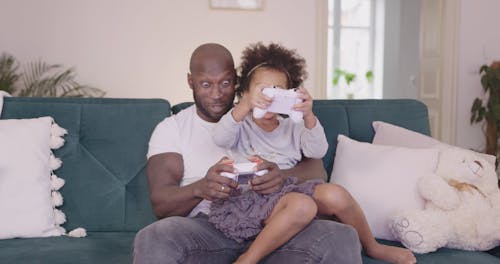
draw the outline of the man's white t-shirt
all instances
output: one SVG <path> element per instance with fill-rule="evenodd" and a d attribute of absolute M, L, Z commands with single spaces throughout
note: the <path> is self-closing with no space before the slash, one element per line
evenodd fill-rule
<path fill-rule="evenodd" d="M 196 112 L 196 106 L 192 105 L 177 114 L 165 119 L 157 125 L 151 137 L 149 144 L 149 149 L 147 155 L 148 160 L 152 156 L 163 153 L 172 152 L 181 154 L 184 162 L 184 175 L 181 181 L 180 185 L 185 186 L 205 177 L 207 170 L 223 157 L 228 155 L 227 151 L 223 148 L 218 147 L 212 140 L 212 131 L 215 125 L 200 118 Z M 203 200 L 190 212 L 189 216 L 194 216 L 200 212 L 208 214 L 210 203 L 209 201 Z"/>

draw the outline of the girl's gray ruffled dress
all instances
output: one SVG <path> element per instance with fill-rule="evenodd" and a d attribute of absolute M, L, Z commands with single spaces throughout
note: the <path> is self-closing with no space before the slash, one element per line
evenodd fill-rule
<path fill-rule="evenodd" d="M 236 191 L 227 199 L 220 199 L 212 202 L 211 210 L 209 214 L 209 221 L 213 224 L 228 237 L 240 243 L 248 239 L 254 238 L 263 228 L 264 220 L 268 218 L 279 199 L 289 192 L 296 192 L 303 193 L 312 197 L 316 185 L 324 183 L 321 179 L 310 180 L 303 183 L 297 184 L 298 180 L 296 177 L 288 177 L 283 186 L 279 191 L 269 194 L 260 194 L 251 190 L 240 193 Z"/>

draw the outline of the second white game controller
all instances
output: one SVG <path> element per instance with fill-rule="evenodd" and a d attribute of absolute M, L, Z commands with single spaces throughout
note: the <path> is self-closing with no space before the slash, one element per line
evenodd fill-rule
<path fill-rule="evenodd" d="M 262 118 L 268 112 L 278 113 L 283 114 L 287 114 L 294 122 L 298 122 L 303 119 L 303 112 L 299 111 L 293 110 L 293 106 L 298 103 L 303 102 L 297 95 L 296 89 L 288 89 L 288 90 L 275 87 L 270 88 L 264 88 L 262 92 L 266 95 L 272 98 L 272 102 L 267 109 L 255 108 L 253 110 L 253 116 L 257 119 Z"/>
<path fill-rule="evenodd" d="M 254 162 L 248 162 L 244 163 L 237 163 L 233 165 L 237 173 L 223 172 L 219 175 L 224 176 L 230 178 L 236 181 L 240 184 L 247 184 L 249 179 L 255 176 L 260 176 L 264 175 L 268 173 L 268 170 L 253 171 L 257 163 Z"/>

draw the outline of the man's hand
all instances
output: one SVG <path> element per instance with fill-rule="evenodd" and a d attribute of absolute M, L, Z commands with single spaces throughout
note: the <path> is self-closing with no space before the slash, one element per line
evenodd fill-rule
<path fill-rule="evenodd" d="M 211 201 L 218 199 L 223 199 L 229 197 L 230 192 L 237 187 L 237 182 L 227 177 L 219 175 L 223 172 L 227 172 L 234 173 L 233 161 L 225 157 L 217 163 L 208 169 L 206 176 L 199 182 L 199 187 L 196 195 L 201 198 Z"/>
<path fill-rule="evenodd" d="M 254 191 L 263 194 L 269 194 L 280 190 L 282 187 L 286 179 L 286 177 L 276 164 L 271 162 L 267 161 L 255 156 L 248 159 L 253 162 L 258 162 L 256 170 L 258 171 L 263 170 L 268 170 L 268 173 L 262 176 L 255 177 L 250 180 L 250 188 Z"/>

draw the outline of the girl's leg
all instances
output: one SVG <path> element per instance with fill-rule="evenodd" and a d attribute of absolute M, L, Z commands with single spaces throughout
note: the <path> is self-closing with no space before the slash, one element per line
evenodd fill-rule
<path fill-rule="evenodd" d="M 394 263 L 416 263 L 416 258 L 410 250 L 403 248 L 384 245 L 377 242 L 372 233 L 362 210 L 358 204 L 345 188 L 339 185 L 331 183 L 324 183 L 316 186 L 313 196 L 318 206 L 318 214 L 326 216 L 335 216 L 344 224 L 352 225 L 358 233 L 362 245 L 367 255 L 374 258 Z"/>
<path fill-rule="evenodd" d="M 264 227 L 245 253 L 244 253 L 237 259 L 236 263 L 258 263 L 264 257 L 280 246 L 284 244 L 296 234 L 308 225 L 317 214 L 317 206 L 312 198 L 304 194 L 291 192 L 284 195 L 278 202 L 272 211 L 269 217 L 264 222 Z"/>

